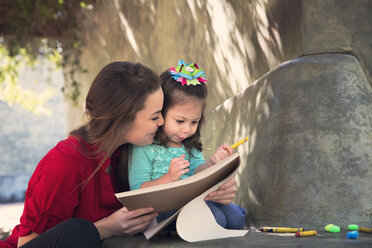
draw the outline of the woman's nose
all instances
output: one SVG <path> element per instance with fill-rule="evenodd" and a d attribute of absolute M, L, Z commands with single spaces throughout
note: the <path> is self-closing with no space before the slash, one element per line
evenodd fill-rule
<path fill-rule="evenodd" d="M 162 115 L 160 115 L 158 122 L 158 126 L 160 126 L 164 125 L 164 119 Z"/>

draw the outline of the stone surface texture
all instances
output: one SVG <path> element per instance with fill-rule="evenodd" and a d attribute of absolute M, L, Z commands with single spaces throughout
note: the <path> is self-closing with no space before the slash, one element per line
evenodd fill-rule
<path fill-rule="evenodd" d="M 242 158 L 242 166 L 238 177 L 240 184 L 237 196 L 237 202 L 246 207 L 249 214 L 249 220 L 252 225 L 304 225 L 308 227 L 336 222 L 340 224 L 372 222 L 372 192 L 371 188 L 372 164 L 372 90 L 361 65 L 355 57 L 348 55 L 333 54 L 307 56 L 292 60 L 271 71 L 241 93 L 226 101 L 210 114 L 203 131 L 205 140 L 209 141 L 208 146 L 214 147 L 223 141 L 232 143 L 242 137 L 249 136 L 251 141 L 236 148 Z M 212 151 L 206 151 L 207 158 Z"/>

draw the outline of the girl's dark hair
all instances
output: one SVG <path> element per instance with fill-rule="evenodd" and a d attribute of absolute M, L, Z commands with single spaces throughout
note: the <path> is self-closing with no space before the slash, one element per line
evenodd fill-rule
<path fill-rule="evenodd" d="M 148 95 L 159 89 L 160 85 L 158 75 L 149 68 L 139 63 L 123 62 L 114 62 L 107 65 L 101 70 L 92 83 L 88 92 L 86 99 L 86 114 L 88 118 L 87 123 L 79 128 L 72 131 L 70 135 L 75 136 L 78 140 L 82 139 L 87 142 L 92 146 L 97 147 L 97 151 L 92 152 L 87 150 L 85 155 L 98 156 L 103 153 L 102 140 L 110 140 L 114 141 L 106 149 L 107 154 L 93 173 L 86 181 L 87 183 L 100 168 L 105 160 L 113 154 L 126 127 L 135 119 L 137 112 L 144 108 L 144 105 Z M 128 178 L 128 157 L 130 146 L 129 144 L 125 144 L 119 147 L 119 152 L 117 167 L 115 171 L 116 183 L 116 190 L 123 191 L 129 189 Z"/>
<path fill-rule="evenodd" d="M 203 104 L 201 118 L 198 125 L 197 129 L 194 135 L 184 140 L 183 144 L 188 152 L 192 155 L 191 149 L 195 148 L 199 151 L 203 150 L 201 141 L 201 137 L 200 133 L 201 127 L 204 121 L 204 115 L 205 101 L 207 97 L 207 88 L 205 83 L 201 83 L 201 85 L 186 85 L 182 86 L 182 84 L 173 79 L 168 69 L 160 75 L 160 82 L 164 95 L 164 103 L 162 111 L 164 118 L 169 108 L 173 106 L 181 103 L 187 100 L 186 97 L 194 97 L 199 100 L 203 100 Z M 163 130 L 163 126 L 158 128 L 157 136 L 154 138 L 159 141 L 160 145 L 167 145 L 168 139 Z"/>

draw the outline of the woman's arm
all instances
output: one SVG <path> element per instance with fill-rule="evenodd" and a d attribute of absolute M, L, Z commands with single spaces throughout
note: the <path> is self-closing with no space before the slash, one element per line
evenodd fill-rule
<path fill-rule="evenodd" d="M 109 216 L 98 221 L 94 223 L 99 233 L 101 240 L 115 235 L 123 235 L 127 236 L 136 234 L 143 231 L 149 224 L 158 214 L 153 212 L 155 210 L 152 208 L 143 208 L 130 211 L 125 207 L 123 207 Z"/>
<path fill-rule="evenodd" d="M 33 239 L 39 235 L 40 234 L 38 234 L 34 232 L 32 232 L 32 233 L 26 236 L 20 237 L 18 238 L 18 242 L 17 247 L 19 247 L 23 245 Z"/>
<path fill-rule="evenodd" d="M 114 235 L 132 235 L 143 231 L 149 224 L 158 214 L 153 212 L 154 208 L 147 208 L 137 209 L 132 211 L 128 211 L 125 207 L 123 207 L 109 216 L 98 221 L 94 223 L 99 233 L 101 240 L 110 237 Z M 25 244 L 40 235 L 34 232 L 24 237 L 19 237 L 17 248 Z"/>
<path fill-rule="evenodd" d="M 220 203 L 226 205 L 231 203 L 235 196 L 237 189 L 237 185 L 236 187 L 237 182 L 236 182 L 235 178 L 232 178 L 229 180 L 218 188 L 219 189 L 215 191 L 208 194 L 205 200 L 208 200 Z"/>
<path fill-rule="evenodd" d="M 24 218 L 21 219 L 21 235 L 18 239 L 17 247 L 19 247 L 30 241 L 46 230 L 46 226 L 56 226 L 61 220 L 65 220 L 72 217 L 75 206 L 78 204 L 79 196 L 79 191 L 73 189 L 78 185 L 85 180 L 85 169 L 78 170 L 73 166 L 78 163 L 70 156 L 57 156 L 53 151 L 41 160 L 36 169 L 29 182 L 25 201 Z M 61 201 L 62 197 L 65 200 Z M 35 223 L 37 219 L 38 224 Z M 33 228 L 28 227 L 33 226 Z"/>

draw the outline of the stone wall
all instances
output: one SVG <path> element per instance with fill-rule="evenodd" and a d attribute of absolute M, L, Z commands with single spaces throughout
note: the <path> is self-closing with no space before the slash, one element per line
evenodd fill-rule
<path fill-rule="evenodd" d="M 302 20 L 303 54 L 309 54 L 332 53 L 349 53 L 353 54 L 359 59 L 361 64 L 365 71 L 368 81 L 372 83 L 372 58 L 370 55 L 372 52 L 372 41 L 371 37 L 372 31 L 372 24 L 370 20 L 372 20 L 372 0 L 366 0 L 351 1 L 345 0 L 318 0 L 314 1 L 310 0 L 301 1 L 302 9 Z"/>
<path fill-rule="evenodd" d="M 199 63 L 207 73 L 209 93 L 207 105 L 207 114 L 222 102 L 243 90 L 264 74 L 286 61 L 305 55 L 325 53 L 350 53 L 356 55 L 366 72 L 367 78 L 371 82 L 372 58 L 368 55 L 372 53 L 372 41 L 370 37 L 372 30 L 371 17 L 372 2 L 368 0 L 351 1 L 347 0 L 253 0 L 249 1 L 203 0 L 175 1 L 171 0 L 155 1 L 141 1 L 131 0 L 121 1 L 101 0 L 94 9 L 82 12 L 80 37 L 85 43 L 81 59 L 82 64 L 90 71 L 77 77 L 82 87 L 82 93 L 77 107 L 70 106 L 68 113 L 68 130 L 82 123 L 83 103 L 90 84 L 100 69 L 108 63 L 119 60 L 136 61 L 146 64 L 159 73 L 170 66 L 175 65 L 181 57 L 187 62 L 195 61 Z"/>
<path fill-rule="evenodd" d="M 70 129 L 81 123 L 85 96 L 90 84 L 100 69 L 108 63 L 119 60 L 134 61 L 140 62 L 152 68 L 159 74 L 170 66 L 176 65 L 178 60 L 182 58 L 187 62 L 198 62 L 207 74 L 209 95 L 207 103 L 207 112 L 213 109 L 223 101 L 243 90 L 261 76 L 284 61 L 300 55 L 302 51 L 300 16 L 301 10 L 301 2 L 296 0 L 244 1 L 217 1 L 211 0 L 199 1 L 193 0 L 187 1 L 159 0 L 143 1 L 131 0 L 121 1 L 101 0 L 94 10 L 85 12 L 82 18 L 81 37 L 85 44 L 81 59 L 82 63 L 90 72 L 81 76 L 79 80 L 82 84 L 82 95 L 79 102 L 79 107 L 70 107 L 68 124 Z"/>

